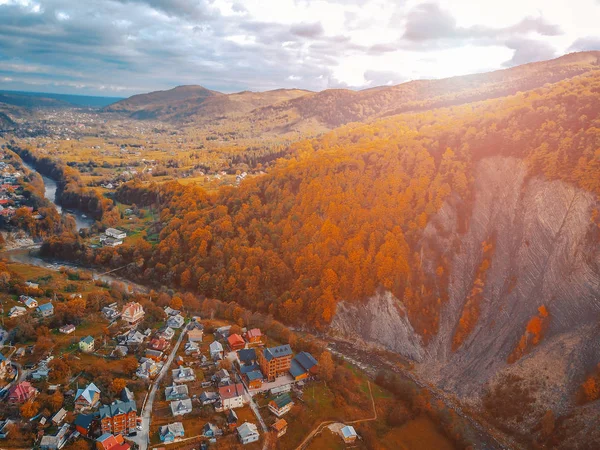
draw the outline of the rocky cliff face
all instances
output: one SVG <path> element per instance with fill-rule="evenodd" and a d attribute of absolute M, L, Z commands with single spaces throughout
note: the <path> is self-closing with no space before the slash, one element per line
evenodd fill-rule
<path fill-rule="evenodd" d="M 518 159 L 494 157 L 479 161 L 475 175 L 475 198 L 466 233 L 460 231 L 457 200 L 446 203 L 425 229 L 422 244 L 442 249 L 451 259 L 448 298 L 442 309 L 438 333 L 425 348 L 404 314 L 401 302 L 388 293 L 380 294 L 357 306 L 340 303 L 331 327 L 334 331 L 381 345 L 415 360 L 417 369 L 424 378 L 462 397 L 478 396 L 483 386 L 504 371 L 521 371 L 528 375 L 545 368 L 562 373 L 547 380 L 554 385 L 546 402 L 556 403 L 567 398 L 583 379 L 585 373 L 600 361 L 600 347 L 598 321 L 600 314 L 600 248 L 596 231 L 590 219 L 599 202 L 592 195 L 564 182 L 528 177 L 524 163 Z M 457 351 L 452 351 L 452 340 L 464 305 L 483 257 L 482 242 L 494 238 L 495 247 L 486 279 L 477 325 Z M 506 360 L 523 334 L 528 322 L 543 304 L 549 310 L 549 324 L 542 340 L 532 351 L 510 366 Z M 433 274 L 433 261 L 424 260 L 425 268 Z"/>

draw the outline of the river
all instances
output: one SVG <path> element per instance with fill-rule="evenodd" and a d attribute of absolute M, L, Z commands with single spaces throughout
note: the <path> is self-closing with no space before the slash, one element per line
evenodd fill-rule
<path fill-rule="evenodd" d="M 23 160 L 23 165 L 31 171 L 36 172 L 42 177 L 44 184 L 45 191 L 44 194 L 45 198 L 51 201 L 55 206 L 58 212 L 62 214 L 63 210 L 62 206 L 56 203 L 57 181 L 40 173 L 30 164 Z M 65 213 L 73 216 L 75 220 L 77 230 L 91 227 L 95 222 L 93 218 L 87 216 L 79 211 L 69 211 Z"/>

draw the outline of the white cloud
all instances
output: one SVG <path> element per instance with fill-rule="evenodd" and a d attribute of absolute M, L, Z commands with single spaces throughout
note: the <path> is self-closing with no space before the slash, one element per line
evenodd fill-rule
<path fill-rule="evenodd" d="M 593 0 L 481 0 L 477 2 L 470 0 L 274 0 L 104 0 L 74 2 L 70 0 L 0 0 L 0 77 L 21 80 L 20 88 L 26 88 L 25 82 L 53 86 L 79 86 L 83 90 L 121 91 L 129 93 L 168 88 L 180 84 L 201 84 L 213 89 L 230 92 L 243 89 L 263 90 L 281 87 L 300 87 L 315 90 L 344 85 L 359 88 L 411 79 L 451 76 L 502 68 L 504 64 L 516 64 L 564 53 L 573 49 L 591 49 L 600 42 L 600 27 L 596 24 L 600 13 L 600 2 Z"/>

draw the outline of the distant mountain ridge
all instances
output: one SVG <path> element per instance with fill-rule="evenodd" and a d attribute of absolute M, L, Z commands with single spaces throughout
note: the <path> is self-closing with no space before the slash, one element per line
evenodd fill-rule
<path fill-rule="evenodd" d="M 281 89 L 263 92 L 257 92 L 245 91 L 233 94 L 227 94 L 210 90 L 198 85 L 184 85 L 168 90 L 136 95 L 108 106 L 104 110 L 110 112 L 122 112 L 139 119 L 181 120 L 194 116 L 203 118 L 213 118 L 220 115 L 247 113 L 257 108 L 292 99 L 308 94 L 309 91 L 290 89 Z"/>
<path fill-rule="evenodd" d="M 247 91 L 234 94 L 224 94 L 206 89 L 200 86 L 182 86 L 169 90 L 137 95 L 108 106 L 105 111 L 124 112 L 133 117 L 180 121 L 206 121 L 221 116 L 235 115 L 236 119 L 255 124 L 261 123 L 260 130 L 283 132 L 310 128 L 325 131 L 350 122 L 365 121 L 401 113 L 452 106 L 514 94 L 573 77 L 592 70 L 600 70 L 600 51 L 592 51 L 570 54 L 548 61 L 533 63 L 487 73 L 468 75 L 436 80 L 417 80 L 393 86 L 381 86 L 358 91 L 346 89 L 330 89 L 319 92 L 312 92 L 295 89 L 252 93 Z M 241 113 L 246 116 L 239 119 Z"/>

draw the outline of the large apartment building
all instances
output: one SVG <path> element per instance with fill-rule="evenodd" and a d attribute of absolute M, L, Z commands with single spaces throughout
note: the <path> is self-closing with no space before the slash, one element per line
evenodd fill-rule
<path fill-rule="evenodd" d="M 278 377 L 287 373 L 290 369 L 292 357 L 292 350 L 289 344 L 279 346 L 257 350 L 259 364 L 263 374 L 268 381 L 273 381 Z"/>
<path fill-rule="evenodd" d="M 136 402 L 132 401 L 122 402 L 124 401 L 116 401 L 111 404 L 102 406 L 99 410 L 100 420 L 101 418 L 102 433 L 123 434 L 127 434 L 135 430 L 136 426 L 137 412 Z"/>

